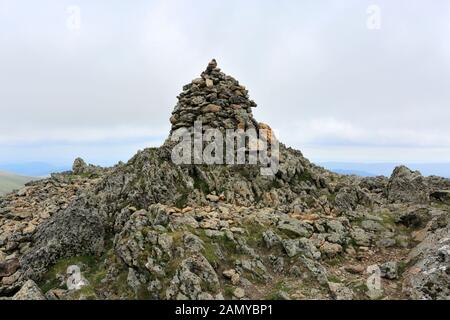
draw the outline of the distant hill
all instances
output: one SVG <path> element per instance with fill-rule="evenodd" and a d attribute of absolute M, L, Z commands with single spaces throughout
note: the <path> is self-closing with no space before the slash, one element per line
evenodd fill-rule
<path fill-rule="evenodd" d="M 0 195 L 3 195 L 12 191 L 16 189 L 19 189 L 25 185 L 25 183 L 26 183 L 35 179 L 30 177 L 22 176 L 2 171 L 0 171 Z"/>
<path fill-rule="evenodd" d="M 60 172 L 70 170 L 70 165 L 55 165 L 43 162 L 29 162 L 25 163 L 0 163 L 0 171 L 12 172 L 19 175 L 31 177 L 41 177 L 48 176 L 52 173 Z"/>
<path fill-rule="evenodd" d="M 363 171 L 358 170 L 344 169 L 331 169 L 331 171 L 341 174 L 350 175 L 355 175 L 365 177 L 371 177 L 376 176 L 375 174 Z"/>
<path fill-rule="evenodd" d="M 382 175 L 389 177 L 396 166 L 403 164 L 413 170 L 418 170 L 425 176 L 435 175 L 450 178 L 450 163 L 358 163 L 336 162 L 319 162 L 318 164 L 334 172 L 342 174 L 353 174 L 366 177 Z"/>

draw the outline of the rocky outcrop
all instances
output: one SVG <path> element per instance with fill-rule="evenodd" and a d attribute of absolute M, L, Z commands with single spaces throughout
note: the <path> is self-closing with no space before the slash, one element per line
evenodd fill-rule
<path fill-rule="evenodd" d="M 24 279 L 29 279 L 40 280 L 41 276 L 48 268 L 52 264 L 62 258 L 86 254 L 97 255 L 101 254 L 104 249 L 105 233 L 105 223 L 98 214 L 95 208 L 89 208 L 89 204 L 81 198 L 69 208 L 56 214 L 53 218 L 45 222 L 39 226 L 32 238 L 33 248 L 21 257 L 21 272 Z"/>
<path fill-rule="evenodd" d="M 435 299 L 450 300 L 450 227 L 448 223 L 448 211 L 444 221 L 441 225 L 442 227 L 428 233 L 424 240 L 415 248 L 411 252 L 408 257 L 408 260 L 413 263 L 411 268 L 409 268 L 405 276 L 404 285 L 404 289 L 407 295 L 413 299 Z"/>
<path fill-rule="evenodd" d="M 39 287 L 38 287 L 34 281 L 30 280 L 29 280 L 24 283 L 24 284 L 20 290 L 12 297 L 12 300 L 46 300 L 46 299 Z"/>
<path fill-rule="evenodd" d="M 390 178 L 387 188 L 387 197 L 389 201 L 394 202 L 428 203 L 430 190 L 425 178 L 421 175 L 419 171 L 412 171 L 403 165 L 399 167 L 395 168 Z"/>
<path fill-rule="evenodd" d="M 104 168 L 90 164 L 88 166 L 84 160 L 80 158 L 76 158 L 74 161 L 72 168 L 72 173 L 75 175 L 79 175 L 90 176 L 90 177 L 94 176 L 98 176 L 102 174 L 105 170 Z"/>

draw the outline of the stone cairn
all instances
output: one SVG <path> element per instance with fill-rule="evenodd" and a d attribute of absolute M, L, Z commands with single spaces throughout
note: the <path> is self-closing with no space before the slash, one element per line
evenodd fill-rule
<path fill-rule="evenodd" d="M 232 77 L 225 74 L 217 66 L 217 61 L 213 59 L 202 74 L 200 78 L 194 79 L 191 83 L 184 86 L 183 91 L 178 97 L 178 102 L 174 110 L 170 119 L 172 126 L 171 133 L 176 130 L 183 127 L 188 128 L 192 128 L 195 121 L 201 121 L 204 130 L 209 128 L 226 129 L 239 129 L 246 130 L 252 128 L 257 130 L 259 126 L 258 122 L 253 118 L 251 108 L 256 107 L 256 103 L 249 99 L 248 92 L 244 86 L 240 85 L 238 81 Z"/>
<path fill-rule="evenodd" d="M 190 133 L 192 138 L 194 126 L 196 122 L 201 122 L 203 134 L 209 129 L 218 129 L 222 134 L 224 138 L 223 143 L 224 149 L 227 145 L 225 138 L 229 129 L 237 133 L 247 150 L 266 149 L 268 145 L 272 142 L 274 137 L 271 128 L 266 124 L 257 122 L 254 118 L 251 109 L 257 106 L 255 102 L 249 99 L 248 90 L 232 77 L 225 74 L 217 67 L 217 63 L 214 58 L 209 63 L 205 71 L 201 73 L 201 77 L 194 79 L 191 83 L 184 86 L 183 91 L 178 97 L 178 102 L 175 107 L 170 120 L 172 126 L 169 138 L 166 140 L 165 145 L 171 147 L 177 144 L 171 138 L 176 131 L 183 128 L 187 129 Z M 246 138 L 246 130 L 254 130 L 257 140 L 251 141 Z M 209 142 L 203 140 L 203 149 Z M 225 164 L 227 154 L 223 154 Z M 235 154 L 236 156 L 238 147 L 236 145 Z M 271 148 L 267 154 L 271 155 Z M 247 151 L 245 157 L 248 157 L 249 153 Z M 265 130 L 261 133 L 259 130 Z"/>

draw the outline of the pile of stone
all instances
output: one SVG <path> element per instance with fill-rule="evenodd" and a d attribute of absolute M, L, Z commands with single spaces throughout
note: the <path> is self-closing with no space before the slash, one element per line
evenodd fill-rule
<path fill-rule="evenodd" d="M 189 128 L 193 127 L 195 121 L 201 121 L 203 129 L 213 128 L 224 129 L 259 129 L 258 123 L 253 117 L 251 108 L 256 107 L 256 103 L 248 98 L 248 90 L 232 77 L 225 74 L 217 67 L 217 62 L 213 59 L 208 65 L 206 70 L 202 73 L 200 78 L 194 79 L 191 83 L 184 86 L 183 91 L 178 97 L 178 102 L 174 110 L 170 119 L 172 126 L 172 132 L 177 129 L 182 128 Z"/>

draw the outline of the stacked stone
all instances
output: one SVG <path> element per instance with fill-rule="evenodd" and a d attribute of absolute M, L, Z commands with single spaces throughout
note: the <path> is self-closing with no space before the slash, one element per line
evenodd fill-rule
<path fill-rule="evenodd" d="M 195 121 L 201 121 L 203 129 L 213 128 L 224 129 L 241 129 L 246 130 L 251 128 L 258 129 L 258 123 L 253 117 L 251 108 L 256 107 L 256 103 L 249 99 L 248 92 L 244 86 L 240 85 L 238 81 L 232 77 L 225 74 L 217 67 L 217 63 L 214 58 L 208 65 L 206 70 L 202 73 L 200 78 L 194 79 L 191 83 L 184 86 L 183 91 L 178 97 L 178 102 L 174 110 L 170 119 L 172 126 L 171 134 L 175 130 L 181 128 L 192 128 Z"/>

